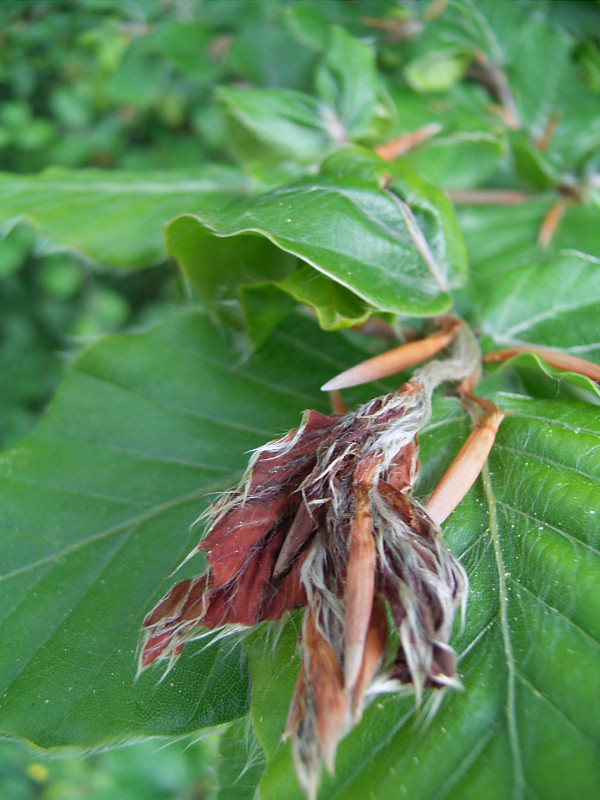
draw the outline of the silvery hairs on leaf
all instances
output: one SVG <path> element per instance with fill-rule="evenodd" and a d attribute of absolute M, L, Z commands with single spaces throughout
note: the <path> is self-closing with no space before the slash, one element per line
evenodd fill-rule
<path fill-rule="evenodd" d="M 284 734 L 290 737 L 299 782 L 309 797 L 315 797 L 322 759 L 331 772 L 339 739 L 360 719 L 366 696 L 406 685 L 419 697 L 424 689 L 459 685 L 449 641 L 455 611 L 466 599 L 468 584 L 463 568 L 446 547 L 439 528 L 411 493 L 419 471 L 417 433 L 430 418 L 432 390 L 444 380 L 461 380 L 471 372 L 473 362 L 459 334 L 453 348 L 453 358 L 430 362 L 397 392 L 379 397 L 345 415 L 305 412 L 300 427 L 256 450 L 240 486 L 218 499 L 207 512 L 208 533 L 193 552 L 205 551 L 209 566 L 204 575 L 181 582 L 168 592 L 144 620 L 140 667 L 144 669 L 156 660 L 177 658 L 186 642 L 215 629 L 225 631 L 280 618 L 293 608 L 306 607 L 300 646 L 303 659 Z"/>

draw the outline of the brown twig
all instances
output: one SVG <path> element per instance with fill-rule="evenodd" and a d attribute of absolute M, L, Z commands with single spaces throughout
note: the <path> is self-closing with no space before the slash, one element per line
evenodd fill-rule
<path fill-rule="evenodd" d="M 490 205 L 507 206 L 524 204 L 535 196 L 531 193 L 515 190 L 476 189 L 472 190 L 454 190 L 446 191 L 446 194 L 453 203 L 461 205 Z"/>
<path fill-rule="evenodd" d="M 484 53 L 480 51 L 475 54 L 475 62 L 469 69 L 469 73 L 486 87 L 494 99 L 499 101 L 504 111 L 504 122 L 512 129 L 517 129 L 521 127 L 517 108 L 504 71 L 492 64 Z"/>

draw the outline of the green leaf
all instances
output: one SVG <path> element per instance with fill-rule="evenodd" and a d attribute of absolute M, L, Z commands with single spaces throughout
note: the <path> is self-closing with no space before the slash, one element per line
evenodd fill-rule
<path fill-rule="evenodd" d="M 549 158 L 547 154 L 541 151 L 523 130 L 509 131 L 508 138 L 512 152 L 516 174 L 526 185 L 540 191 L 547 190 L 560 183 L 560 172 L 558 166 Z"/>
<path fill-rule="evenodd" d="M 167 250 L 179 260 L 189 281 L 206 303 L 224 307 L 229 317 L 237 285 L 283 280 L 291 274 L 293 262 L 282 257 L 281 250 L 304 261 L 376 309 L 420 316 L 439 313 L 450 306 L 449 288 L 463 282 L 466 269 L 463 245 L 449 202 L 442 193 L 399 164 L 391 165 L 364 151 L 349 149 L 329 157 L 318 176 L 286 186 L 248 202 L 216 206 L 208 213 L 182 216 L 173 221 L 167 229 Z M 325 308 L 320 313 L 333 314 Z"/>
<path fill-rule="evenodd" d="M 574 44 L 572 37 L 553 23 L 554 3 L 499 3 L 494 0 L 454 0 L 442 15 L 427 25 L 423 36 L 417 47 L 417 56 L 408 66 L 408 74 L 414 88 L 421 88 L 418 81 L 423 70 L 425 84 L 431 72 L 434 88 L 438 88 L 436 67 L 438 63 L 446 67 L 446 71 L 440 70 L 441 87 L 460 77 L 460 68 L 466 68 L 469 60 L 475 59 L 475 72 L 483 65 L 482 83 L 491 87 L 492 93 L 515 117 L 519 126 L 532 143 L 542 138 L 548 127 L 558 123 L 545 155 L 538 154 L 543 162 L 546 156 L 557 158 L 566 175 L 570 174 L 574 165 L 599 146 L 600 126 L 597 111 L 597 96 L 579 81 L 570 59 Z"/>
<path fill-rule="evenodd" d="M 531 352 L 525 352 L 517 355 L 504 362 L 497 364 L 486 364 L 486 369 L 499 373 L 504 373 L 504 377 L 509 377 L 514 386 L 514 377 L 518 378 L 521 393 L 530 393 L 536 397 L 558 400 L 584 399 L 589 402 L 600 401 L 600 387 L 596 382 L 581 374 L 552 367 L 538 355 Z M 487 350 L 487 343 L 484 339 L 481 346 Z"/>
<path fill-rule="evenodd" d="M 572 249 L 588 253 L 600 259 L 600 228 L 597 224 L 600 212 L 600 192 L 596 190 L 589 193 L 588 201 L 567 207 L 551 244 L 552 250 Z"/>
<path fill-rule="evenodd" d="M 37 175 L 0 174 L 0 225 L 22 218 L 29 220 L 36 226 L 42 236 L 56 243 L 79 251 L 99 262 L 116 267 L 135 268 L 165 257 L 163 230 L 165 223 L 178 214 L 201 207 L 226 195 L 245 193 L 248 187 L 244 178 L 232 168 L 214 165 L 189 173 L 105 171 L 91 169 L 74 171 L 52 167 Z"/>
<path fill-rule="evenodd" d="M 244 160 L 273 158 L 272 150 L 280 156 L 310 162 L 319 160 L 333 148 L 333 141 L 324 118 L 321 114 L 318 99 L 294 89 L 238 89 L 221 87 L 218 95 L 228 115 L 265 148 L 264 152 L 234 128 L 232 132 L 238 151 Z"/>
<path fill-rule="evenodd" d="M 403 162 L 425 179 L 448 190 L 469 188 L 481 185 L 489 178 L 496 169 L 505 149 L 501 139 L 492 133 L 482 132 L 461 132 L 443 136 L 436 136 L 403 156 Z"/>
<path fill-rule="evenodd" d="M 531 19 L 521 27 L 516 35 L 507 72 L 509 82 L 518 112 L 519 119 L 523 127 L 535 136 L 541 134 L 548 123 L 553 112 L 557 111 L 557 93 L 563 73 L 568 67 L 568 57 L 573 44 L 570 36 L 546 23 L 539 23 Z M 521 57 L 526 48 L 527 58 Z"/>
<path fill-rule="evenodd" d="M 600 305 L 600 260 L 583 254 L 569 252 L 507 271 L 492 286 L 484 300 L 480 314 L 482 328 L 499 347 L 523 346 L 531 343 L 558 348 L 592 361 L 600 362 L 600 342 L 598 338 L 598 309 Z"/>
<path fill-rule="evenodd" d="M 462 52 L 458 49 L 448 49 L 440 51 L 431 51 L 407 64 L 404 71 L 404 75 L 409 86 L 417 92 L 441 92 L 449 89 L 455 84 L 462 79 L 469 65 L 471 58 L 469 54 Z"/>
<path fill-rule="evenodd" d="M 316 87 L 319 97 L 325 103 L 327 110 L 326 117 L 331 117 L 331 123 L 341 127 L 346 140 L 358 140 L 367 135 L 374 120 L 380 86 L 375 61 L 375 53 L 369 45 L 351 36 L 342 27 L 332 26 L 323 64 L 316 74 Z"/>
<path fill-rule="evenodd" d="M 179 735 L 245 715 L 248 708 L 248 678 L 244 648 L 231 642 L 203 649 L 202 643 L 192 643 L 163 681 L 161 669 L 148 670 L 136 681 L 136 655 L 142 618 L 176 579 L 171 574 L 202 534 L 191 526 L 214 493 L 234 485 L 245 467 L 249 451 L 297 424 L 303 408 L 329 409 L 320 384 L 361 357 L 350 344 L 325 334 L 302 316 L 289 322 L 249 361 L 241 364 L 228 338 L 198 312 L 181 313 L 143 334 L 109 337 L 88 348 L 74 363 L 36 434 L 0 456 L 1 588 L 0 634 L 7 645 L 0 656 L 1 733 L 30 740 L 43 747 L 88 746 L 151 735 Z M 185 567 L 194 574 L 203 568 L 196 558 Z"/>
<path fill-rule="evenodd" d="M 151 43 L 158 55 L 171 62 L 184 72 L 197 79 L 208 83 L 217 79 L 221 70 L 216 59 L 209 57 L 210 31 L 204 21 L 196 19 L 183 21 L 171 20 L 159 28 L 151 37 Z"/>
<path fill-rule="evenodd" d="M 242 76 L 245 82 L 268 87 L 303 87 L 308 82 L 313 65 L 314 54 L 301 43 L 286 29 L 284 16 L 285 8 L 284 4 L 263 3 L 257 16 L 252 8 L 253 4 L 245 4 L 249 11 L 249 16 L 255 15 L 255 20 L 249 19 L 237 33 L 231 46 L 230 55 L 231 66 Z M 229 11 L 227 17 L 233 12 Z"/>
<path fill-rule="evenodd" d="M 501 205 L 461 206 L 458 210 L 459 224 L 467 245 L 472 281 L 485 292 L 492 281 L 501 274 L 524 262 L 538 259 L 545 253 L 536 243 L 543 221 L 557 199 L 554 195 L 547 193 L 537 195 L 513 205 Z M 589 202 L 567 206 L 547 251 L 554 253 L 567 249 L 586 252 L 595 257 L 600 257 L 600 233 L 596 224 L 598 216 L 598 198 L 593 192 Z"/>
<path fill-rule="evenodd" d="M 391 117 L 389 107 L 380 101 L 383 91 L 375 66 L 375 54 L 369 46 L 353 37 L 340 27 L 332 26 L 329 31 L 329 43 L 315 78 L 317 97 L 291 88 L 221 88 L 218 95 L 231 123 L 230 130 L 233 142 L 242 160 L 249 163 L 256 159 L 267 163 L 282 157 L 308 163 L 322 160 L 327 154 L 351 141 L 360 141 L 369 136 L 380 135 L 388 128 Z"/>
<path fill-rule="evenodd" d="M 248 638 L 248 655 L 253 681 L 251 710 L 254 726 L 267 759 L 271 760 L 280 744 L 287 717 L 287 708 L 281 698 L 291 699 L 300 665 L 300 657 L 297 645 L 301 630 L 302 613 L 300 611 L 284 624 L 270 625 L 263 625 Z M 264 667 L 277 664 L 276 673 Z"/>
<path fill-rule="evenodd" d="M 394 695 L 372 702 L 359 726 L 340 744 L 334 777 L 324 775 L 319 800 L 368 797 L 377 775 L 377 800 L 449 798 L 537 798 L 549 800 L 600 793 L 597 753 L 600 746 L 600 728 L 595 699 L 600 692 L 600 674 L 596 668 L 600 654 L 600 543 L 599 514 L 600 426 L 596 408 L 580 402 L 554 402 L 499 394 L 494 399 L 507 413 L 483 476 L 445 524 L 445 537 L 469 572 L 471 588 L 465 628 L 453 634 L 464 691 L 447 693 L 438 712 L 426 723 L 432 700 L 428 698 L 422 711 L 415 710 L 413 698 Z M 420 438 L 424 475 L 417 493 L 427 496 L 468 432 L 468 426 L 457 400 L 438 401 L 433 421 Z M 260 786 L 261 800 L 301 800 L 286 744 L 273 755 Z M 290 659 L 290 647 L 265 649 L 261 670 L 266 675 L 276 675 L 279 686 L 298 669 Z M 291 697 L 279 697 L 257 676 L 256 686 L 267 692 L 273 715 L 280 720 Z M 253 698 L 253 709 L 262 699 Z"/>
<path fill-rule="evenodd" d="M 542 252 L 537 244 L 537 239 L 542 222 L 553 203 L 553 197 L 549 195 L 540 195 L 525 202 L 510 206 L 465 206 L 460 208 L 458 212 L 460 227 L 465 239 L 471 269 L 470 273 L 472 286 L 467 287 L 471 293 L 474 288 L 478 296 L 484 297 L 497 277 L 514 267 L 528 260 L 536 260 Z"/>
<path fill-rule="evenodd" d="M 221 736 L 219 744 L 221 759 L 218 770 L 219 790 L 216 800 L 254 800 L 257 786 L 264 770 L 265 762 L 264 756 L 254 728 L 249 717 L 245 717 L 231 724 Z"/>
<path fill-rule="evenodd" d="M 284 294 L 277 288 L 277 284 L 261 283 L 257 285 L 243 286 L 240 292 L 241 308 L 245 321 L 246 333 L 251 344 L 256 348 L 260 347 L 285 318 L 292 312 L 296 304 L 291 296 Z"/>
<path fill-rule="evenodd" d="M 298 269 L 276 284 L 281 289 L 288 293 L 298 301 L 315 309 L 321 327 L 326 330 L 334 330 L 338 328 L 362 324 L 369 316 L 372 310 L 359 297 L 340 284 L 332 280 L 311 267 L 307 265 Z"/>

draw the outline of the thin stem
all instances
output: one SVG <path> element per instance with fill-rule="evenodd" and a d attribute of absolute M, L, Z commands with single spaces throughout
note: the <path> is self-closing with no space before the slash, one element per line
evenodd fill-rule
<path fill-rule="evenodd" d="M 454 190 L 446 191 L 446 194 L 453 203 L 461 205 L 489 205 L 508 206 L 524 204 L 535 196 L 531 193 L 515 190 L 477 189 L 473 190 Z"/>

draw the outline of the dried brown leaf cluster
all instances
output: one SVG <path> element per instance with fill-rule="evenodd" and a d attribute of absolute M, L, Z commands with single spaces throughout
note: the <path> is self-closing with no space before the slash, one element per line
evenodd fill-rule
<path fill-rule="evenodd" d="M 211 506 L 209 533 L 196 548 L 207 553 L 209 568 L 205 574 L 176 585 L 145 619 L 141 666 L 178 655 L 185 643 L 204 629 L 251 625 L 279 618 L 293 608 L 306 607 L 301 640 L 302 662 L 285 732 L 291 737 L 299 780 L 310 797 L 317 791 L 321 759 L 332 770 L 338 741 L 360 717 L 368 694 L 409 683 L 419 696 L 424 687 L 443 687 L 457 683 L 452 652 L 448 644 L 455 610 L 466 596 L 467 580 L 463 569 L 445 546 L 438 527 L 411 494 L 418 470 L 417 432 L 429 415 L 429 394 L 415 381 L 405 384 L 399 392 L 378 398 L 344 416 L 307 412 L 299 428 L 257 450 L 241 485 Z"/>

